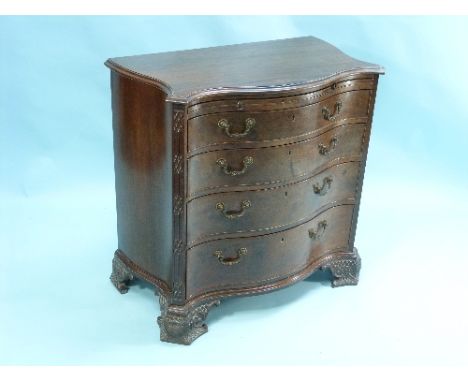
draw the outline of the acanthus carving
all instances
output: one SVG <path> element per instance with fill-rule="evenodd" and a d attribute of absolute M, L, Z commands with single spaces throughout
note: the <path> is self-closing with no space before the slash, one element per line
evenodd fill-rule
<path fill-rule="evenodd" d="M 173 245 L 173 253 L 174 257 L 177 257 L 181 255 L 183 251 L 183 242 L 180 240 L 176 240 Z"/>
<path fill-rule="evenodd" d="M 183 302 L 185 295 L 185 288 L 184 284 L 181 280 L 177 280 L 173 282 L 172 293 L 172 298 L 174 302 Z M 185 248 L 184 243 L 180 240 L 175 240 L 173 244 L 173 260 L 175 265 L 179 264 L 181 256 L 183 256 Z M 177 274 L 177 268 L 175 272 Z"/>
<path fill-rule="evenodd" d="M 333 277 L 332 286 L 335 287 L 350 285 L 357 285 L 359 280 L 359 274 L 361 266 L 361 261 L 360 257 L 355 249 L 354 253 L 344 255 L 340 255 L 332 258 L 329 262 L 321 267 L 321 269 L 330 269 Z"/>
<path fill-rule="evenodd" d="M 178 195 L 174 197 L 174 215 L 178 216 L 182 213 L 183 209 L 183 198 L 180 196 Z"/>
<path fill-rule="evenodd" d="M 174 169 L 175 173 L 180 175 L 183 169 L 183 161 L 181 155 L 175 154 L 173 159 Z"/>
<path fill-rule="evenodd" d="M 157 322 L 160 328 L 160 338 L 162 341 L 188 345 L 192 343 L 198 337 L 207 332 L 208 328 L 204 322 L 211 308 L 220 304 L 220 300 L 213 300 L 206 302 L 194 307 L 190 306 L 179 306 L 169 305 L 167 299 L 164 295 L 160 295 L 161 316 L 158 317 Z"/>
<path fill-rule="evenodd" d="M 184 172 L 185 144 L 184 130 L 185 126 L 185 106 L 181 104 L 173 104 L 173 135 L 172 139 L 173 157 L 173 266 L 172 289 L 170 297 L 170 303 L 179 306 L 183 305 L 185 301 L 185 219 L 184 213 L 185 211 L 185 176 Z"/>
<path fill-rule="evenodd" d="M 134 278 L 133 274 L 130 270 L 120 258 L 115 253 L 112 263 L 112 272 L 110 278 L 111 281 L 117 289 L 121 294 L 127 293 L 129 288 L 127 283 Z"/>
<path fill-rule="evenodd" d="M 179 133 L 182 131 L 184 119 L 184 111 L 180 110 L 176 110 L 178 111 L 174 111 L 173 118 L 173 128 L 174 132 Z"/>
<path fill-rule="evenodd" d="M 178 281 L 173 284 L 173 290 L 172 295 L 173 293 L 173 298 L 179 300 L 183 297 L 184 291 L 184 286 L 182 282 L 180 281 Z"/>

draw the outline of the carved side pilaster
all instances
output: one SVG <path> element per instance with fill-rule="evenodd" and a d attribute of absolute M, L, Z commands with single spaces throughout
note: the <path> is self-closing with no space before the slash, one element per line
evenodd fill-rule
<path fill-rule="evenodd" d="M 173 158 L 173 162 L 174 170 L 175 174 L 181 174 L 183 170 L 183 160 L 181 155 L 175 154 Z"/>
<path fill-rule="evenodd" d="M 123 294 L 127 293 L 129 288 L 128 283 L 129 281 L 133 280 L 134 276 L 130 269 L 126 266 L 124 262 L 115 254 L 112 263 L 112 272 L 110 278 L 111 281 L 120 293 Z"/>
<path fill-rule="evenodd" d="M 207 325 L 204 322 L 208 314 L 210 308 L 219 305 L 220 300 L 214 300 L 202 303 L 196 306 L 181 306 L 169 305 L 167 299 L 164 295 L 160 295 L 161 316 L 158 317 L 157 322 L 160 328 L 160 337 L 161 341 L 187 345 L 191 344 L 195 339 L 208 331 Z"/>
<path fill-rule="evenodd" d="M 356 249 L 355 248 L 353 253 L 338 255 L 321 267 L 321 269 L 330 269 L 333 278 L 332 281 L 332 286 L 335 287 L 350 285 L 357 285 L 359 280 L 359 274 L 361 266 L 361 259 Z"/>
<path fill-rule="evenodd" d="M 173 191 L 173 277 L 172 292 L 170 296 L 170 304 L 184 305 L 185 300 L 185 251 L 186 243 L 185 220 L 185 180 L 186 164 L 185 145 L 186 136 L 185 105 L 174 103 L 172 111 L 172 169 Z"/>

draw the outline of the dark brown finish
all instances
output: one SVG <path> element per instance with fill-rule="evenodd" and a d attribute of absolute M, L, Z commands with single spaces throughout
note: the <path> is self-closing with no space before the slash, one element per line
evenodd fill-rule
<path fill-rule="evenodd" d="M 111 59 L 105 63 L 112 69 L 112 98 L 119 247 L 114 256 L 111 280 L 121 293 L 127 292 L 131 279 L 139 277 L 155 285 L 160 296 L 161 315 L 158 319 L 162 341 L 188 344 L 208 330 L 204 321 L 210 308 L 219 304 L 220 298 L 269 292 L 302 280 L 318 269 L 330 269 L 333 286 L 357 284 L 361 261 L 354 246 L 354 239 L 378 75 L 384 72 L 381 67 L 352 59 L 327 43 L 312 37 L 301 38 Z"/>
<path fill-rule="evenodd" d="M 319 208 L 341 201 L 354 203 L 356 185 L 359 173 L 360 162 L 346 162 L 330 167 L 311 177 L 281 186 L 276 186 L 249 191 L 217 193 L 192 200 L 187 204 L 188 248 L 205 241 L 236 236 L 246 237 L 274 232 L 288 228 L 304 222 L 311 218 Z M 227 218 L 218 207 L 219 202 L 223 204 L 224 209 L 242 210 L 242 213 L 235 213 L 236 217 Z M 238 206 L 243 202 L 248 202 L 249 207 L 244 208 Z M 204 224 L 200 224 L 200 216 L 204 217 Z"/>
<path fill-rule="evenodd" d="M 375 77 L 369 74 L 351 74 L 342 77 L 338 76 L 336 78 L 332 77 L 326 85 L 320 82 L 305 84 L 293 88 L 286 86 L 278 88 L 268 88 L 268 96 L 263 92 L 249 92 L 239 89 L 235 92 L 231 93 L 223 94 L 222 100 L 218 100 L 205 96 L 206 102 L 201 102 L 193 101 L 188 105 L 187 114 L 189 119 L 206 114 L 243 111 L 246 112 L 283 110 L 293 108 L 298 108 L 322 101 L 322 100 L 331 96 L 347 92 L 363 90 L 373 90 Z"/>
<path fill-rule="evenodd" d="M 187 298 L 190 299 L 208 292 L 226 289 L 243 288 L 261 285 L 291 276 L 299 272 L 312 261 L 328 252 L 340 250 L 347 251 L 353 251 L 348 246 L 348 240 L 354 204 L 336 206 L 326 210 L 307 222 L 282 232 L 246 238 L 240 238 L 211 241 L 205 244 L 196 246 L 187 252 Z M 216 251 L 220 251 L 228 257 L 237 257 L 237 251 L 241 248 L 246 248 L 246 253 L 237 264 L 228 267 L 218 261 L 217 257 L 213 255 Z M 321 221 L 326 221 L 326 228 L 312 239 L 309 234 L 309 230 L 317 230 Z"/>
<path fill-rule="evenodd" d="M 130 268 L 126 266 L 124 262 L 115 254 L 112 263 L 112 272 L 110 278 L 111 281 L 120 293 L 123 294 L 127 293 L 129 288 L 128 283 L 133 280 L 134 276 Z"/>
<path fill-rule="evenodd" d="M 188 345 L 201 335 L 207 332 L 207 325 L 203 322 L 208 314 L 210 308 L 220 305 L 220 301 L 215 299 L 207 299 L 201 303 L 189 304 L 184 306 L 172 305 L 169 304 L 165 295 L 161 293 L 160 298 L 161 316 L 156 320 L 160 328 L 160 337 L 162 341 L 177 343 Z"/>
<path fill-rule="evenodd" d="M 320 102 L 300 107 L 262 111 L 214 113 L 196 117 L 189 120 L 188 124 L 189 146 L 189 156 L 202 152 L 226 148 L 233 143 L 238 147 L 262 147 L 289 143 L 307 138 L 319 131 L 325 129 L 334 122 L 349 123 L 366 121 L 369 109 L 370 90 L 352 91 L 327 97 Z M 292 98 L 311 97 L 307 94 L 303 96 L 285 97 L 275 100 L 274 105 L 281 107 Z M 333 119 L 328 118 L 329 110 L 335 110 L 337 104 L 341 105 Z M 225 123 L 229 124 L 228 132 L 245 133 L 240 136 L 231 137 L 226 132 Z M 255 121 L 250 129 L 245 129 L 246 123 L 249 119 Z M 271 100 L 265 99 L 267 105 Z"/>
<path fill-rule="evenodd" d="M 360 161 L 362 157 L 362 144 L 365 125 L 344 125 L 329 130 L 321 135 L 292 144 L 256 149 L 234 149 L 214 151 L 192 157 L 188 161 L 188 195 L 189 199 L 209 193 L 250 188 L 256 188 L 287 183 L 295 179 L 308 177 L 321 166 L 338 161 L 343 158 Z M 237 170 L 238 174 L 232 175 L 228 174 L 220 164 L 221 159 L 226 165 L 228 171 L 232 172 Z M 324 154 L 322 146 L 331 144 L 333 146 Z M 246 158 L 251 158 L 250 164 L 245 164 Z M 331 143 L 334 139 L 335 144 Z"/>
<path fill-rule="evenodd" d="M 160 88 L 166 90 L 171 100 L 184 101 L 188 99 L 192 101 L 202 97 L 204 102 L 210 94 L 215 99 L 219 99 L 219 93 L 235 92 L 240 90 L 262 92 L 266 89 L 278 88 L 283 89 L 295 89 L 316 85 L 317 82 L 328 78 L 359 73 L 382 73 L 383 69 L 376 65 L 353 59 L 322 40 L 312 37 L 301 37 L 281 40 L 232 45 L 208 48 L 116 58 L 109 60 L 109 64 L 117 70 L 134 75 L 141 79 L 158 84 Z"/>
<path fill-rule="evenodd" d="M 115 184 L 116 192 L 118 235 L 118 247 L 131 260 L 166 284 L 171 285 L 172 275 L 172 258 L 171 254 L 172 244 L 172 228 L 169 224 L 159 225 L 163 221 L 172 221 L 172 201 L 172 164 L 170 144 L 171 134 L 166 128 L 168 124 L 167 117 L 170 113 L 167 108 L 171 105 L 164 102 L 165 96 L 163 92 L 155 87 L 112 72 L 111 78 L 114 142 Z"/>

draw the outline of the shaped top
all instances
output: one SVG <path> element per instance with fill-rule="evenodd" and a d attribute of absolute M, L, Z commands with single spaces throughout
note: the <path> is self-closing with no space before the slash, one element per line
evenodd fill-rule
<path fill-rule="evenodd" d="M 235 90 L 245 92 L 257 92 L 264 89 L 281 90 L 287 88 L 295 88 L 320 82 L 343 74 L 364 73 L 384 73 L 383 68 L 377 65 L 353 59 L 325 41 L 310 36 L 302 37 L 189 50 L 113 58 L 106 61 L 105 65 L 112 69 L 125 74 L 138 77 L 155 84 L 166 91 L 169 99 L 183 102 L 200 95 L 217 91 Z"/>

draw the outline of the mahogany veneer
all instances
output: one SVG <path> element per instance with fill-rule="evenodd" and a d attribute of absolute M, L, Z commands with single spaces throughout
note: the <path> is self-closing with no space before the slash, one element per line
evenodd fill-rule
<path fill-rule="evenodd" d="M 145 279 L 156 287 L 160 297 L 161 315 L 158 319 L 162 341 L 188 344 L 208 330 L 204 321 L 209 309 L 225 297 L 263 293 L 290 285 L 307 277 L 317 269 L 331 269 L 333 286 L 357 285 L 361 258 L 353 247 L 378 77 L 383 71 L 382 67 L 353 59 L 324 41 L 311 37 L 289 39 L 110 59 L 105 63 L 111 70 L 112 99 L 118 231 L 118 249 L 114 255 L 111 280 L 121 293 L 128 291 L 128 282 L 135 277 Z"/>

